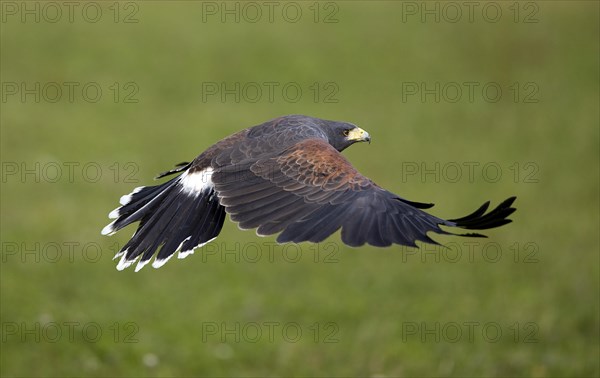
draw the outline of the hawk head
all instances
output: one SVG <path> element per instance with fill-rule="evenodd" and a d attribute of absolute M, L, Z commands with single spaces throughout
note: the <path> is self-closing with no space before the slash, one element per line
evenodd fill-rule
<path fill-rule="evenodd" d="M 349 123 L 336 121 L 323 120 L 319 124 L 320 128 L 325 132 L 328 138 L 329 144 L 333 146 L 337 150 L 341 152 L 342 151 L 351 145 L 358 142 L 370 142 L 371 140 L 369 133 L 353 124 Z"/>

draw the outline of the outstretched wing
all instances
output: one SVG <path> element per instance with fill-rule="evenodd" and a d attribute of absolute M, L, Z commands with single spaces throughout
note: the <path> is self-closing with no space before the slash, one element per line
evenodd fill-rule
<path fill-rule="evenodd" d="M 213 160 L 213 181 L 221 204 L 242 229 L 257 228 L 258 235 L 269 235 L 280 233 L 277 242 L 320 242 L 341 228 L 342 242 L 351 246 L 359 246 L 366 243 L 376 246 L 388 246 L 392 244 L 416 246 L 415 241 L 438 244 L 428 237 L 426 233 L 450 234 L 439 225 L 479 230 L 495 227 L 511 222 L 506 217 L 516 210 L 510 207 L 515 198 L 510 198 L 486 215 L 488 203 L 469 216 L 453 220 L 443 220 L 420 210 L 431 206 L 406 200 L 378 186 L 358 172 L 343 156 L 323 139 L 312 138 L 298 142 L 278 153 L 252 156 L 252 150 L 237 148 L 225 152 Z M 484 236 L 477 234 L 467 234 L 464 236 Z"/>

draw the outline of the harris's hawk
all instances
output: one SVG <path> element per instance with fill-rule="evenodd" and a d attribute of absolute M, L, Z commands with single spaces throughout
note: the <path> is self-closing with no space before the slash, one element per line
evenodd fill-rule
<path fill-rule="evenodd" d="M 152 265 L 158 269 L 176 253 L 182 259 L 219 235 L 227 212 L 241 229 L 254 229 L 261 236 L 278 234 L 277 243 L 321 242 L 341 228 L 342 243 L 355 247 L 366 244 L 383 247 L 395 244 L 415 247 L 417 241 L 437 244 L 426 233 L 453 234 L 440 228 L 444 226 L 475 230 L 490 229 L 511 222 L 507 217 L 516 210 L 511 206 L 516 197 L 511 197 L 488 213 L 489 201 L 471 214 L 457 219 L 445 220 L 422 211 L 434 205 L 409 201 L 380 187 L 357 171 L 340 152 L 356 142 L 370 141 L 369 133 L 352 124 L 298 115 L 291 115 L 277 118 L 231 135 L 211 146 L 190 163 L 182 163 L 172 170 L 161 174 L 157 178 L 180 173 L 177 177 L 157 186 L 138 187 L 120 199 L 121 206 L 110 213 L 109 218 L 116 219 L 102 230 L 102 234 L 109 235 L 134 222 L 140 222 L 136 232 L 115 257 L 120 259 L 117 269 L 122 270 L 137 261 L 136 272 L 157 255 Z M 476 233 L 459 234 L 459 236 L 484 236 Z"/>

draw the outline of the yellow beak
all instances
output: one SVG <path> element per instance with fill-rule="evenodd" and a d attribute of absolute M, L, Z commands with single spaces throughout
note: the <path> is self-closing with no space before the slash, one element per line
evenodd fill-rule
<path fill-rule="evenodd" d="M 357 127 L 351 130 L 350 130 L 347 136 L 347 139 L 351 141 L 364 142 L 369 142 L 370 144 L 371 139 L 369 133 L 364 130 L 360 128 Z"/>

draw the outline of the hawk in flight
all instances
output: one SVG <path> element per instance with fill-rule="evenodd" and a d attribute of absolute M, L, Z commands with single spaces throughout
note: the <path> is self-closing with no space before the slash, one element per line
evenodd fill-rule
<path fill-rule="evenodd" d="M 189 163 L 181 163 L 174 169 L 160 174 L 157 178 L 178 174 L 175 178 L 156 186 L 139 187 L 120 199 L 121 206 L 110 213 L 109 218 L 116 219 L 102 230 L 102 235 L 110 235 L 132 223 L 139 222 L 136 232 L 115 257 L 121 259 L 116 268 L 122 270 L 139 260 L 135 270 L 139 270 L 155 256 L 152 266 L 157 268 L 163 265 L 175 254 L 181 259 L 217 237 L 222 228 L 226 213 L 243 229 L 255 229 L 259 236 L 278 234 L 277 243 L 321 242 L 341 228 L 342 243 L 354 247 L 366 244 L 383 247 L 395 244 L 416 247 L 415 241 L 438 244 L 427 236 L 427 232 L 465 236 L 484 237 L 478 233 L 454 234 L 439 227 L 443 226 L 474 230 L 490 229 L 512 222 L 506 218 L 516 210 L 511 206 L 516 197 L 509 198 L 488 213 L 488 201 L 472 214 L 456 219 L 444 220 L 422 210 L 434 205 L 410 201 L 382 188 L 358 172 L 340 152 L 356 142 L 370 142 L 370 135 L 353 124 L 298 115 L 290 115 L 274 119 L 231 135 L 214 144 Z"/>

